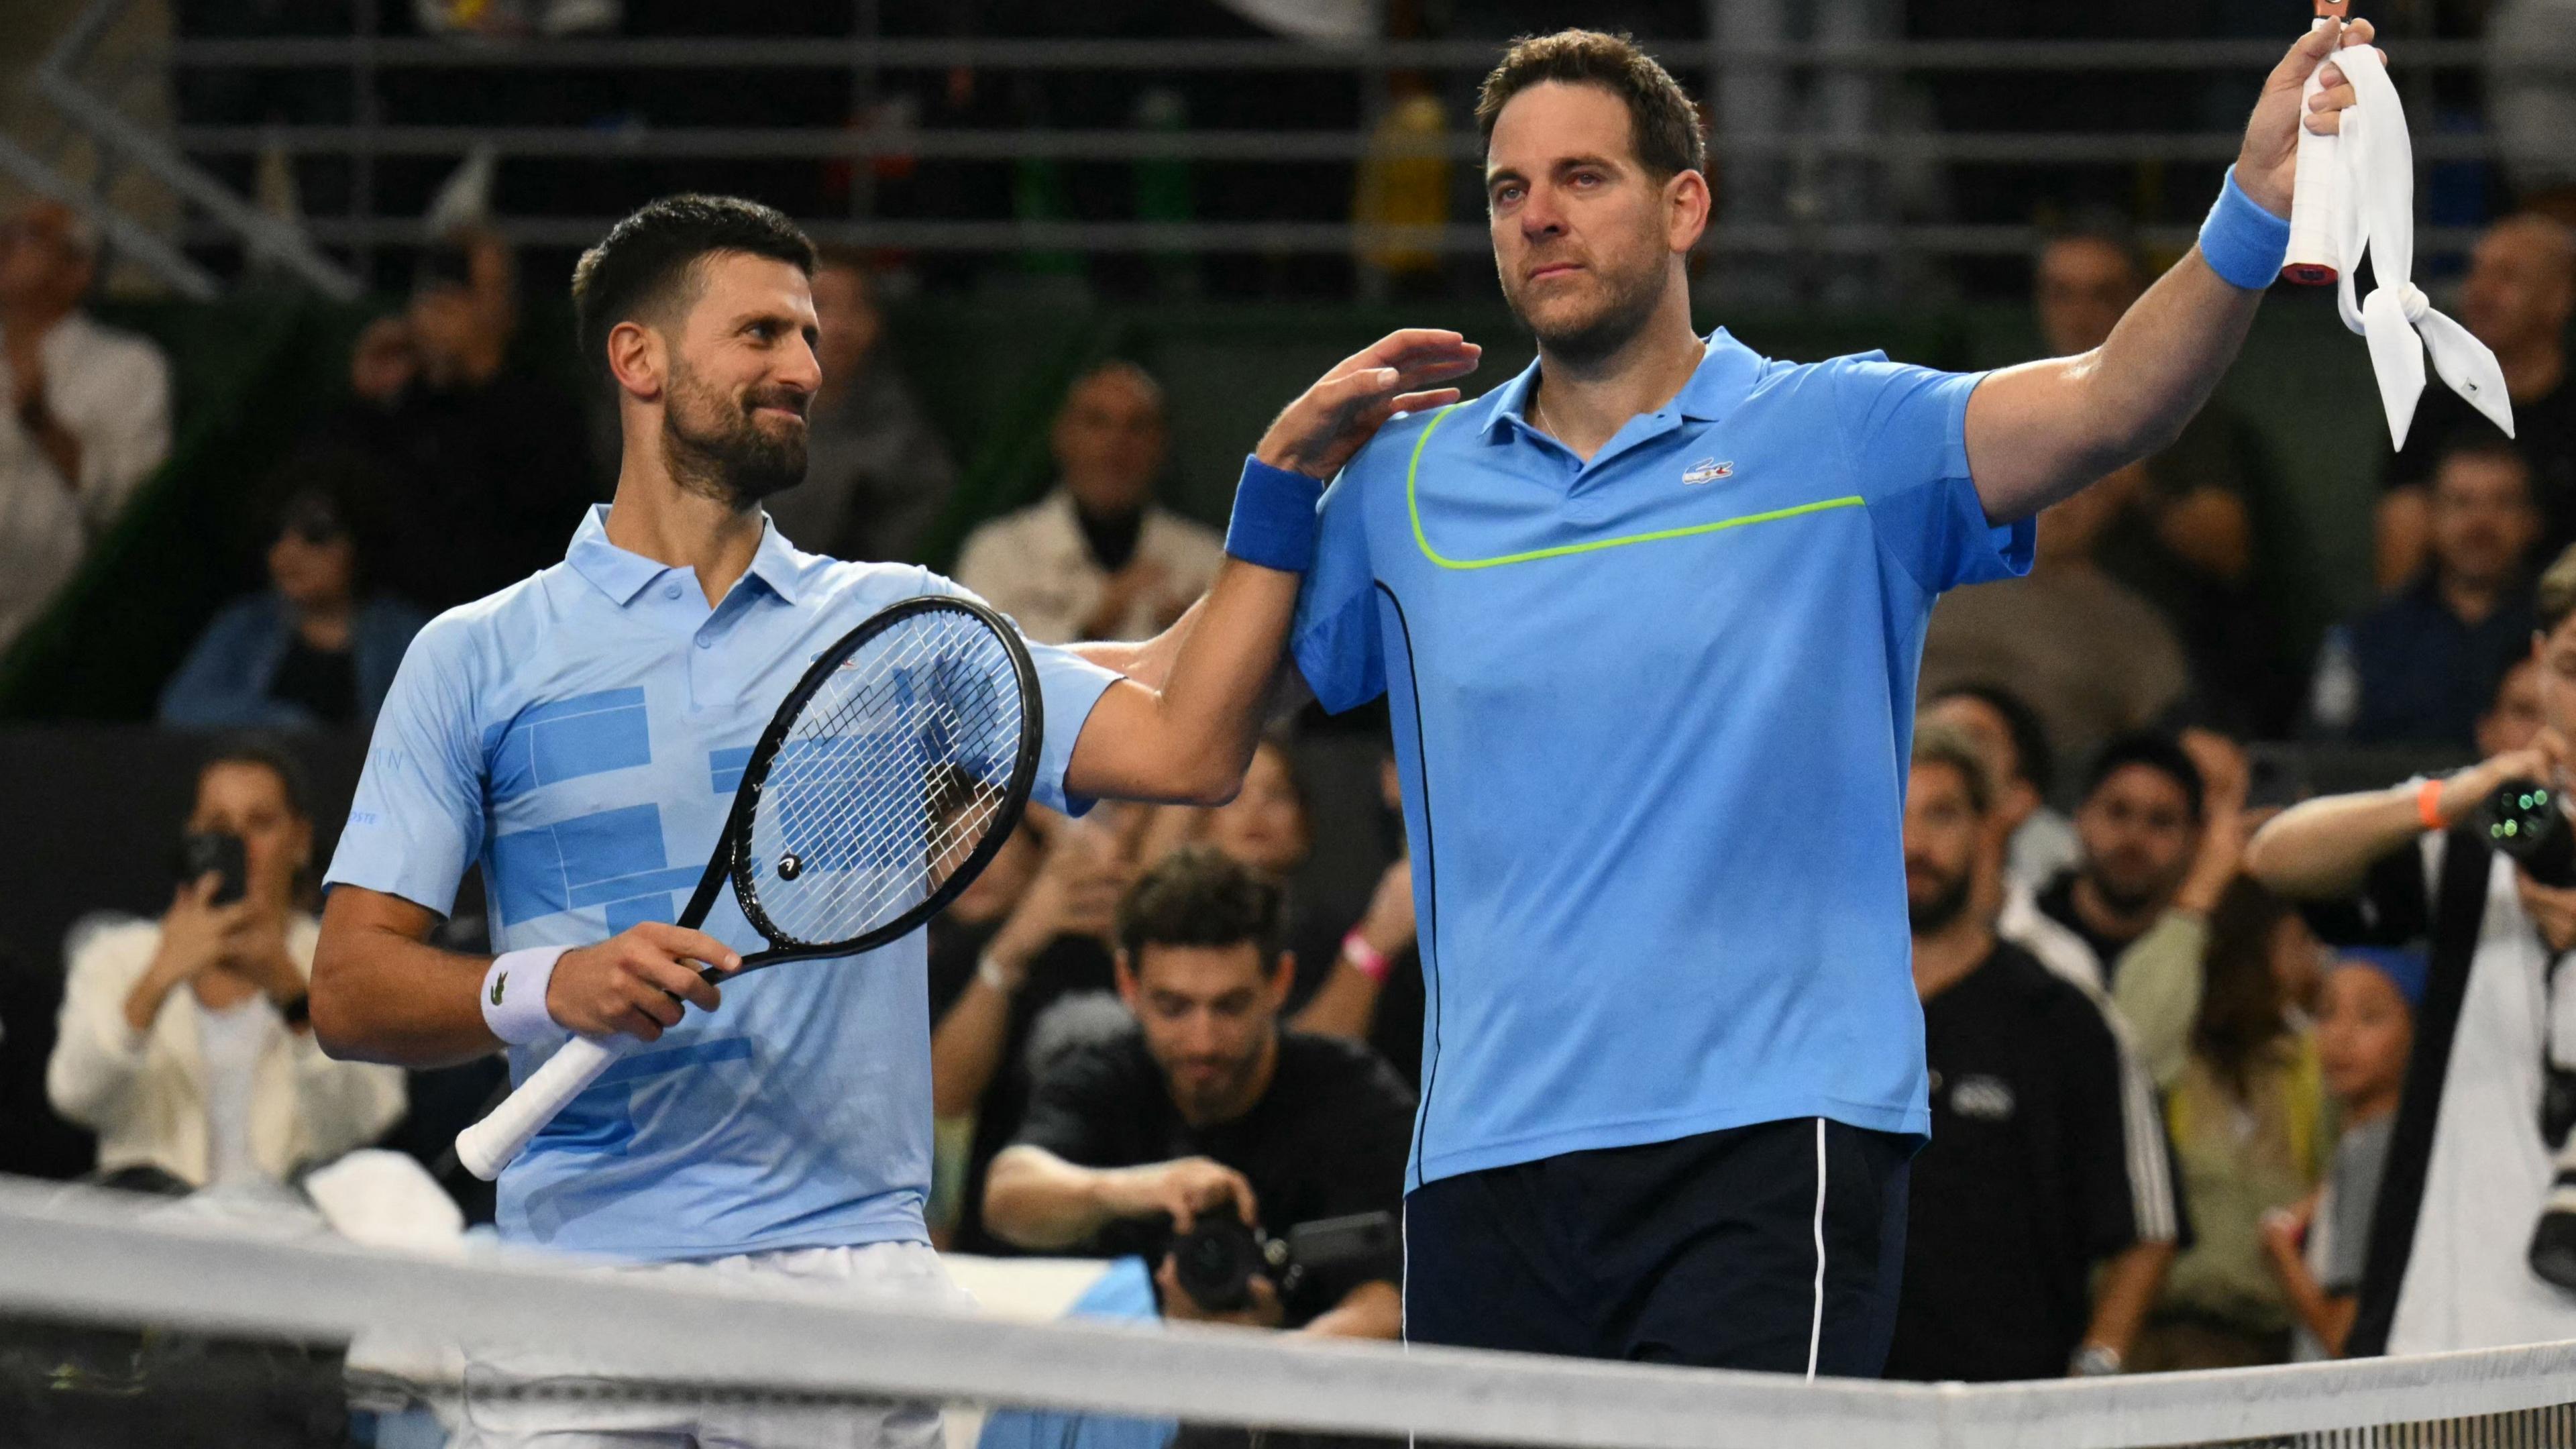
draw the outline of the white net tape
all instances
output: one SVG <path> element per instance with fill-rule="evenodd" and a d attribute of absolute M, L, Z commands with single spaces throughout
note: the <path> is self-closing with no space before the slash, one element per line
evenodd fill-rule
<path fill-rule="evenodd" d="M 878 1307 L 821 1292 L 664 1279 L 502 1254 L 394 1255 L 323 1235 L 287 1236 L 153 1214 L 116 1195 L 0 1179 L 0 1215 L 11 1248 L 0 1256 L 0 1318 L 139 1324 L 334 1346 L 373 1332 L 415 1343 L 576 1345 L 585 1362 L 641 1387 L 858 1401 L 872 1396 L 1061 1409 L 1282 1429 L 1613 1449 L 2089 1449 L 2262 1441 L 2316 1446 L 2565 1444 L 2576 1429 L 2576 1342 L 2404 1359 L 2048 1383 L 1975 1386 L 1862 1383 L 1302 1339 L 1238 1330 L 1149 1329 L 1092 1323 L 1033 1325 Z"/>

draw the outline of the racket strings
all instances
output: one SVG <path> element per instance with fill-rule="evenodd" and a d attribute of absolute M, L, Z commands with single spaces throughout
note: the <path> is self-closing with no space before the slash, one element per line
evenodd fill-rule
<path fill-rule="evenodd" d="M 1023 731 L 1021 694 L 1010 652 L 982 621 L 962 612 L 934 610 L 905 617 L 873 637 L 821 682 L 792 723 L 758 795 L 747 846 L 752 894 L 776 931 L 800 945 L 852 940 L 887 922 L 940 888 L 972 855 L 1006 805 Z"/>

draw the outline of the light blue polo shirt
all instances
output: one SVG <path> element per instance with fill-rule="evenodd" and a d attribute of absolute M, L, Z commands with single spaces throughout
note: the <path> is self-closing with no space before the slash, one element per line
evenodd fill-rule
<path fill-rule="evenodd" d="M 1816 1115 L 1889 1133 L 1928 1133 L 1924 1029 L 1911 978 L 1901 827 L 1920 648 L 1941 590 L 2027 571 L 2033 527 L 1990 527 L 1968 475 L 1963 413 L 1979 378 L 1893 364 L 1877 353 L 1804 366 L 1763 359 L 1720 330 L 1679 397 L 1631 421 L 1587 464 L 1523 420 L 1537 368 L 1475 401 L 1391 422 L 1348 466 L 1322 501 L 1322 544 L 1300 600 L 1293 656 L 1322 704 L 1337 712 L 1389 694 L 1427 983 L 1423 1084 L 1409 1186 L 1466 1171 Z"/>
<path fill-rule="evenodd" d="M 602 505 L 582 521 L 563 563 L 433 621 L 414 640 L 391 687 L 327 882 L 355 884 L 447 913 L 469 862 L 483 866 L 495 950 L 596 942 L 643 920 L 675 921 L 705 867 L 754 742 L 794 682 L 822 649 L 878 609 L 910 596 L 966 592 L 917 566 L 842 562 L 799 552 L 768 527 L 748 572 L 711 610 L 691 568 L 666 566 L 610 544 Z M 863 957 L 791 964 L 727 983 L 719 1012 L 688 1011 L 680 1025 L 611 1069 L 547 1128 L 499 1180 L 498 1227 L 505 1240 L 626 1258 L 664 1260 L 926 1238 L 921 1212 L 931 1182 L 932 1142 L 926 948 L 919 931 Z M 1088 713 L 1114 676 L 1060 649 L 1033 645 L 1046 723 L 1035 797 L 1062 809 L 1064 769 Z M 764 945 L 726 890 L 703 929 L 748 955 Z M 512 1078 L 522 1081 L 560 1042 L 513 1047 Z"/>

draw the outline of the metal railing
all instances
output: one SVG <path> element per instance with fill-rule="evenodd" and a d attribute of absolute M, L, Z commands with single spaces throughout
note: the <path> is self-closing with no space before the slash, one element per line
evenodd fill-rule
<path fill-rule="evenodd" d="M 369 181 L 379 160 L 492 154 L 509 161 L 808 160 L 819 163 L 1178 163 L 1218 167 L 1359 163 L 1388 151 L 1371 131 L 1394 73 L 1470 75 L 1492 64 L 1498 43 L 1448 40 L 1329 45 L 1298 41 L 771 38 L 542 39 L 502 43 L 371 35 L 174 40 L 155 59 L 174 75 L 206 70 L 323 71 L 346 77 L 349 123 L 142 127 L 79 77 L 90 48 L 132 0 L 97 0 L 38 72 L 36 87 L 68 122 L 184 199 L 192 218 L 179 240 L 226 242 L 332 296 L 355 295 L 358 278 L 334 256 L 422 242 L 419 219 L 376 211 Z M 1887 13 L 1863 0 L 1820 0 L 1817 39 L 1787 40 L 1779 0 L 1709 0 L 1710 32 L 1727 40 L 1655 43 L 1665 65 L 1713 95 L 1713 149 L 1727 175 L 1723 209 L 1704 246 L 1726 255 L 1843 259 L 2014 254 L 2033 244 L 2031 226 L 1892 219 L 1890 171 L 1969 167 L 2110 167 L 2224 163 L 2238 150 L 2235 131 L 1954 132 L 1889 122 L 1888 89 L 1913 76 L 2062 74 L 2255 77 L 2279 60 L 2274 40 L 1907 41 L 1873 33 Z M 1356 76 L 1362 100 L 1357 128 L 1261 130 L 970 128 L 887 123 L 762 127 L 619 124 L 488 127 L 387 122 L 381 89 L 390 74 L 454 75 L 462 84 L 492 72 L 845 72 L 858 96 L 882 94 L 891 78 L 954 70 L 1116 73 L 1151 79 L 1204 72 Z M 1384 246 L 1471 255 L 1490 245 L 1482 224 L 1389 228 L 1327 216 L 1274 220 L 895 217 L 876 214 L 860 164 L 846 214 L 806 218 L 826 239 L 912 252 L 1352 253 Z M 291 219 L 262 211 L 193 158 L 345 158 L 358 178 L 348 213 Z M 607 226 L 605 217 L 508 214 L 494 220 L 514 243 L 549 246 L 587 245 Z M 2394 39 L 2408 77 L 2490 64 L 2477 41 Z M 2415 149 L 2421 162 L 2476 162 L 2493 156 L 2488 136 L 2418 126 Z M 1471 164 L 1482 154 L 1476 135 L 1456 122 L 1402 153 Z M 205 273 L 166 240 L 133 251 L 182 291 L 201 287 Z M 2427 227 L 2418 242 L 2430 254 L 2464 247 L 2468 231 Z M 2187 241 L 2187 228 L 2149 229 L 2150 243 Z M 373 4 L 358 0 L 358 28 L 372 29 Z M 0 152 L 0 169 L 24 170 L 28 158 Z"/>

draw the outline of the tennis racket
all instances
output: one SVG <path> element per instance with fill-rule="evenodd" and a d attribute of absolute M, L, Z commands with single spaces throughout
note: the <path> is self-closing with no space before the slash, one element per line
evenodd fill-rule
<path fill-rule="evenodd" d="M 1034 781 L 1043 727 L 1033 662 L 1012 625 L 972 599 L 934 595 L 906 599 L 871 616 L 820 654 L 781 704 L 747 762 L 722 835 L 678 925 L 701 927 L 725 883 L 768 948 L 746 956 L 739 973 L 801 959 L 849 956 L 888 944 L 922 925 L 972 882 L 1018 825 Z M 571 1039 L 490 1113 L 457 1137 L 458 1158 L 477 1177 L 491 1181 L 573 1099 L 641 1041 L 623 1036 Z"/>

